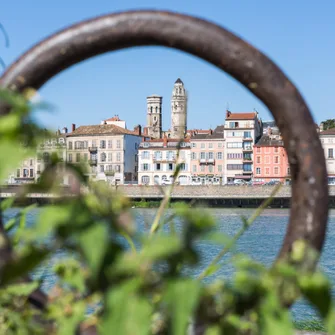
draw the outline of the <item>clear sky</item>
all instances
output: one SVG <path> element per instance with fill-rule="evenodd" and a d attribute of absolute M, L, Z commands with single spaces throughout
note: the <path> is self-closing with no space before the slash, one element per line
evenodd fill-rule
<path fill-rule="evenodd" d="M 5 49 L 4 38 L 0 34 L 0 54 L 7 66 L 34 44 L 54 32 L 79 21 L 111 12 L 135 9 L 162 9 L 175 11 L 201 17 L 214 22 L 227 28 L 257 47 L 273 59 L 299 88 L 311 109 L 317 123 L 328 118 L 335 118 L 334 100 L 335 92 L 334 88 L 335 68 L 334 62 L 335 40 L 335 0 L 316 1 L 310 0 L 209 0 L 205 1 L 195 0 L 117 0 L 59 0 L 55 1 L 41 0 L 1 0 L 0 21 L 6 29 L 10 38 L 10 47 Z M 233 79 L 205 62 L 181 52 L 161 47 L 141 47 L 105 54 L 76 65 L 52 79 L 40 90 L 43 100 L 56 104 L 56 112 L 47 114 L 39 114 L 40 120 L 49 127 L 57 128 L 74 123 L 78 125 L 97 124 L 103 119 L 119 114 L 120 118 L 126 120 L 128 128 L 132 128 L 135 124 L 146 124 L 146 96 L 153 94 L 163 95 L 163 126 L 166 130 L 170 125 L 170 100 L 174 82 L 178 77 L 182 79 L 189 93 L 188 128 L 196 128 L 203 129 L 224 123 L 226 104 L 234 112 L 258 111 L 263 120 L 271 119 L 271 115 L 265 106 Z"/>

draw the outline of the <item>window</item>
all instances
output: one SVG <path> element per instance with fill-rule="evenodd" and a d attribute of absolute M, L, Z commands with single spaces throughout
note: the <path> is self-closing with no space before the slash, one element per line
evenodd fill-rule
<path fill-rule="evenodd" d="M 84 161 L 87 162 L 88 160 L 88 154 L 86 153 L 84 153 Z"/>
<path fill-rule="evenodd" d="M 174 168 L 173 163 L 168 163 L 168 171 L 173 171 Z"/>
<path fill-rule="evenodd" d="M 333 148 L 329 148 L 331 149 L 328 149 L 328 158 L 334 158 L 333 153 Z"/>
<path fill-rule="evenodd" d="M 187 164 L 183 163 L 181 163 L 180 166 L 180 170 L 182 171 L 186 171 L 187 169 Z"/>
<path fill-rule="evenodd" d="M 220 142 L 218 144 L 218 148 L 222 148 L 222 144 L 224 143 Z"/>
<path fill-rule="evenodd" d="M 141 180 L 142 184 L 149 184 L 150 180 L 149 176 L 142 176 Z"/>
<path fill-rule="evenodd" d="M 228 159 L 242 159 L 243 155 L 242 153 L 228 153 L 227 156 Z"/>
<path fill-rule="evenodd" d="M 142 154 L 142 159 L 149 159 L 149 151 L 143 151 Z"/>
<path fill-rule="evenodd" d="M 231 143 L 227 143 L 227 148 L 242 148 L 242 143 L 240 142 L 229 142 Z"/>
<path fill-rule="evenodd" d="M 113 146 L 112 145 L 112 140 L 108 140 L 108 147 L 110 150 Z M 136 147 L 135 146 L 135 148 L 136 148 Z"/>
<path fill-rule="evenodd" d="M 261 170 L 258 166 L 258 168 L 256 168 L 256 174 L 259 175 L 261 174 Z"/>
<path fill-rule="evenodd" d="M 161 169 L 161 164 L 159 163 L 157 163 L 155 169 L 158 171 L 162 170 Z"/>
<path fill-rule="evenodd" d="M 192 148 L 196 148 L 196 143 L 193 143 L 191 144 Z"/>
<path fill-rule="evenodd" d="M 69 154 L 68 157 L 68 161 L 71 162 L 72 162 L 72 154 Z"/>
<path fill-rule="evenodd" d="M 48 152 L 44 152 L 43 155 L 43 159 L 45 163 L 48 163 L 50 159 L 50 156 Z"/>
<path fill-rule="evenodd" d="M 18 179 L 20 176 L 20 169 L 17 169 L 17 175 L 16 173 Z"/>
<path fill-rule="evenodd" d="M 192 167 L 192 172 L 195 173 L 197 172 L 197 167 L 198 166 L 194 165 Z"/>
<path fill-rule="evenodd" d="M 203 172 L 205 171 L 205 166 L 203 165 L 200 166 L 200 171 Z"/>
<path fill-rule="evenodd" d="M 213 148 L 213 143 L 209 143 L 208 146 L 208 148 L 211 148 L 209 149 Z"/>
<path fill-rule="evenodd" d="M 159 177 L 160 176 L 156 175 L 154 177 L 154 183 L 155 185 L 159 185 Z"/>
<path fill-rule="evenodd" d="M 274 163 L 277 164 L 279 163 L 279 156 L 275 156 L 274 159 Z"/>
<path fill-rule="evenodd" d="M 206 153 L 205 152 L 201 152 L 200 155 L 200 159 L 206 159 Z"/>
<path fill-rule="evenodd" d="M 119 162 L 121 161 L 121 154 L 119 151 L 116 156 L 116 161 Z"/>
<path fill-rule="evenodd" d="M 31 158 L 30 160 L 30 166 L 34 165 L 33 164 L 33 160 Z"/>
<path fill-rule="evenodd" d="M 213 152 L 209 152 L 208 155 L 208 159 L 214 159 L 214 153 Z"/>
<path fill-rule="evenodd" d="M 161 160 L 162 158 L 162 152 L 160 151 L 155 151 L 154 154 L 154 159 L 157 160 Z"/>
<path fill-rule="evenodd" d="M 222 172 L 222 165 L 218 165 L 218 172 Z"/>
<path fill-rule="evenodd" d="M 197 154 L 194 152 L 191 153 L 191 158 L 192 160 L 196 160 L 197 158 Z"/>
<path fill-rule="evenodd" d="M 112 162 L 113 154 L 112 153 L 108 153 L 108 162 Z"/>
<path fill-rule="evenodd" d="M 186 147 L 188 145 L 184 142 L 182 142 L 181 144 L 180 142 L 180 147 Z"/>
<path fill-rule="evenodd" d="M 277 153 L 278 153 L 279 150 L 278 147 L 274 147 L 274 152 Z"/>
<path fill-rule="evenodd" d="M 223 159 L 223 155 L 222 152 L 218 152 L 217 154 L 217 158 L 218 160 L 222 160 Z"/>
<path fill-rule="evenodd" d="M 117 140 L 117 148 L 120 149 L 121 147 L 121 140 Z"/>
<path fill-rule="evenodd" d="M 261 163 L 261 158 L 262 157 L 258 156 L 256 158 L 256 163 L 259 164 Z"/>
<path fill-rule="evenodd" d="M 143 165 L 142 163 L 142 170 L 144 171 L 148 171 L 149 169 L 149 164 L 148 163 L 144 163 Z"/>
<path fill-rule="evenodd" d="M 243 169 L 243 165 L 241 164 L 227 164 L 227 170 L 241 170 Z"/>
<path fill-rule="evenodd" d="M 116 165 L 115 168 L 116 172 L 121 172 L 121 166 L 120 165 Z M 150 166 L 149 167 L 150 169 Z"/>
<path fill-rule="evenodd" d="M 76 162 L 80 162 L 80 153 L 76 153 Z"/>
<path fill-rule="evenodd" d="M 103 173 L 104 171 L 104 165 L 100 165 L 100 172 Z"/>
<path fill-rule="evenodd" d="M 290 175 L 290 167 L 288 167 L 287 170 L 287 175 Z"/>
<path fill-rule="evenodd" d="M 100 156 L 100 158 L 101 162 L 105 162 L 106 160 L 106 154 L 105 153 L 101 153 Z"/>
<path fill-rule="evenodd" d="M 213 171 L 213 167 L 214 166 L 210 165 L 208 167 L 209 172 L 212 173 Z"/>
<path fill-rule="evenodd" d="M 111 165 L 107 165 L 105 171 L 109 171 L 109 172 L 113 171 L 113 166 Z"/>
<path fill-rule="evenodd" d="M 249 131 L 244 131 L 244 133 L 243 137 L 246 138 L 251 138 L 252 136 L 251 137 L 251 132 Z"/>
<path fill-rule="evenodd" d="M 167 160 L 172 160 L 176 157 L 175 156 L 173 151 L 168 151 L 167 153 L 166 151 L 166 156 Z"/>
<path fill-rule="evenodd" d="M 143 147 L 147 148 L 148 146 L 149 148 L 149 143 L 143 143 Z"/>
<path fill-rule="evenodd" d="M 239 123 L 237 122 L 229 122 L 229 128 L 238 128 L 239 127 Z"/>
<path fill-rule="evenodd" d="M 101 140 L 100 143 L 100 148 L 106 148 L 106 141 L 105 140 Z"/>
<path fill-rule="evenodd" d="M 201 149 L 204 149 L 205 147 L 205 143 L 201 143 Z"/>
<path fill-rule="evenodd" d="M 72 150 L 72 142 L 69 142 L 68 145 L 68 149 L 71 150 Z"/>
<path fill-rule="evenodd" d="M 277 175 L 279 174 L 279 168 L 278 167 L 274 167 L 274 174 Z"/>
<path fill-rule="evenodd" d="M 259 147 L 257 147 L 256 150 L 257 153 L 260 153 L 261 152 L 261 148 Z"/>
<path fill-rule="evenodd" d="M 270 174 L 270 169 L 269 168 L 265 168 L 265 174 L 268 175 Z"/>
<path fill-rule="evenodd" d="M 186 155 L 185 151 L 180 151 L 180 156 L 182 160 L 185 160 Z"/>

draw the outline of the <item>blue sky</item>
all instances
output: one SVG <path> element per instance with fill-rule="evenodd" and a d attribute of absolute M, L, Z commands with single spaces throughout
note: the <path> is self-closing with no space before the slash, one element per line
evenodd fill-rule
<path fill-rule="evenodd" d="M 185 0 L 127 0 L 117 1 L 97 0 L 93 1 L 65 0 L 50 1 L 40 0 L 27 1 L 17 0 L 1 0 L 0 22 L 5 26 L 10 38 L 10 47 L 5 49 L 4 40 L 0 34 L 0 55 L 8 66 L 21 54 L 43 38 L 54 32 L 79 21 L 111 12 L 135 9 L 158 9 L 171 10 L 204 18 L 227 28 L 257 47 L 275 61 L 298 87 L 311 109 L 316 122 L 329 118 L 335 118 L 334 101 L 334 80 L 335 76 L 334 55 L 335 19 L 334 21 L 335 0 L 312 1 L 300 0 L 283 0 L 279 1 L 261 0 L 209 0 L 205 1 Z M 166 130 L 170 125 L 170 100 L 174 82 L 179 77 L 183 80 L 189 93 L 188 128 L 196 128 L 205 129 L 223 123 L 227 104 L 232 112 L 244 112 L 256 109 L 264 121 L 272 118 L 266 107 L 232 78 L 205 62 L 181 52 L 161 47 L 141 47 L 111 53 L 96 57 L 72 67 L 52 79 L 40 90 L 43 100 L 55 104 L 56 110 L 52 113 L 39 113 L 39 118 L 46 126 L 57 128 L 74 123 L 78 125 L 95 124 L 116 114 L 126 121 L 129 129 L 136 124 L 146 124 L 146 95 L 158 94 L 163 96 L 163 126 Z"/>

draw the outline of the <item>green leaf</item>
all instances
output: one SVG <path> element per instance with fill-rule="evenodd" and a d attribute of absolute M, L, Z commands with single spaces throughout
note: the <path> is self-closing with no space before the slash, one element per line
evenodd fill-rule
<path fill-rule="evenodd" d="M 15 296 L 27 296 L 29 295 L 38 288 L 39 284 L 38 282 L 31 282 L 27 283 L 13 284 L 5 287 L 6 293 Z"/>
<path fill-rule="evenodd" d="M 101 331 L 101 334 L 106 335 L 114 334 L 131 335 L 149 335 L 150 331 L 152 311 L 152 306 L 146 299 L 140 296 L 137 292 L 139 288 L 140 281 L 136 280 L 132 280 L 112 289 L 107 292 L 105 307 Z"/>
<path fill-rule="evenodd" d="M 80 322 L 84 320 L 85 317 L 86 305 L 83 301 L 79 301 L 77 302 L 73 302 L 69 308 L 71 309 L 62 317 L 58 319 L 57 320 L 57 333 L 60 335 L 71 335 L 76 334 L 76 332 Z"/>
<path fill-rule="evenodd" d="M 324 320 L 328 332 L 332 334 L 335 333 L 335 310 L 331 294 L 331 285 L 328 279 L 320 272 L 319 272 L 299 277 L 299 284 L 301 291 L 304 296 L 312 305 L 316 307 L 321 316 Z"/>
<path fill-rule="evenodd" d="M 30 247 L 26 254 L 21 257 L 13 262 L 9 263 L 4 266 L 2 276 L 0 281 L 0 285 L 6 285 L 16 279 L 22 277 L 26 275 L 37 266 L 42 263 L 43 260 L 49 255 L 50 251 L 43 249 L 38 249 L 34 247 Z"/>
<path fill-rule="evenodd" d="M 168 283 L 165 293 L 165 301 L 167 302 L 169 310 L 171 316 L 172 326 L 172 333 L 175 335 L 184 335 L 190 322 L 194 312 L 197 305 L 200 294 L 201 286 L 199 281 L 188 279 L 181 279 Z"/>
<path fill-rule="evenodd" d="M 2 212 L 12 207 L 15 200 L 15 197 L 9 197 L 11 198 L 7 198 L 1 201 L 0 206 L 0 208 Z"/>
<path fill-rule="evenodd" d="M 289 311 L 281 306 L 279 299 L 275 292 L 268 292 L 263 298 L 262 302 L 259 308 L 260 318 L 259 324 L 260 328 L 259 335 L 293 335 L 294 328 L 291 320 Z"/>
<path fill-rule="evenodd" d="M 80 234 L 79 239 L 80 246 L 91 270 L 93 275 L 96 276 L 98 271 L 100 268 L 108 247 L 108 230 L 106 226 L 102 223 L 97 222 L 93 225 Z"/>

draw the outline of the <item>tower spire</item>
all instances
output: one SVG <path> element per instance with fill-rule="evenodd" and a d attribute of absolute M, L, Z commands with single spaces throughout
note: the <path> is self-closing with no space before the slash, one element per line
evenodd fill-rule
<path fill-rule="evenodd" d="M 180 78 L 178 78 L 174 85 L 171 102 L 171 137 L 180 139 L 184 137 L 186 133 L 187 127 L 187 96 L 184 84 Z"/>

